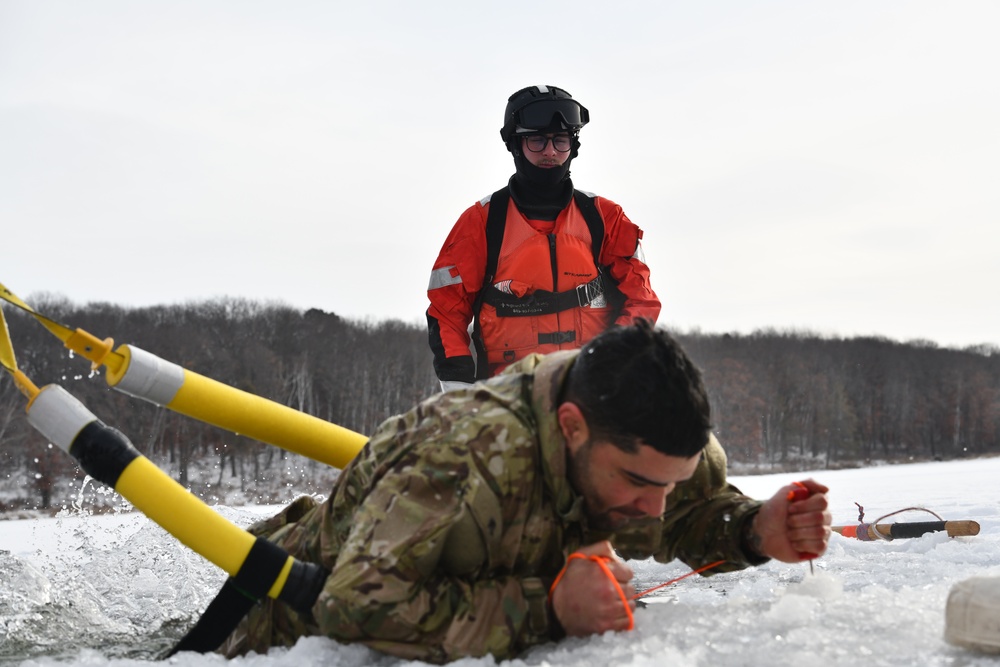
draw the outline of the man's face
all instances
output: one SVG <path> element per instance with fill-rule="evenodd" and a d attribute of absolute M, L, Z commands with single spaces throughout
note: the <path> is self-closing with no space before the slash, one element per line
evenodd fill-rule
<path fill-rule="evenodd" d="M 525 136 L 521 138 L 521 146 L 522 152 L 529 163 L 539 168 L 552 168 L 562 166 L 571 155 L 571 136 L 565 132 L 559 132 Z M 541 142 L 545 139 L 544 146 Z"/>
<path fill-rule="evenodd" d="M 700 460 L 700 453 L 688 459 L 666 455 L 647 445 L 640 445 L 636 453 L 630 454 L 609 442 L 595 442 L 589 439 L 580 444 L 568 443 L 569 477 L 571 484 L 584 499 L 590 525 L 597 530 L 614 530 L 635 519 L 662 515 L 667 497 L 677 484 L 692 477 Z"/>

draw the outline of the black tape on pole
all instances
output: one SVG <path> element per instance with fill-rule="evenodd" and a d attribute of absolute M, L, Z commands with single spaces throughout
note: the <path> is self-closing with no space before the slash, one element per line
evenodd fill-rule
<path fill-rule="evenodd" d="M 283 549 L 263 538 L 258 537 L 236 575 L 228 579 L 195 625 L 164 658 L 182 651 L 208 652 L 216 650 L 227 638 L 258 600 L 267 594 L 279 576 L 289 556 Z M 326 571 L 316 565 L 293 561 L 290 573 L 279 595 L 279 599 L 285 601 L 299 611 L 307 611 L 318 595 L 326 576 Z"/>
<path fill-rule="evenodd" d="M 183 651 L 205 653 L 213 651 L 219 648 L 257 601 L 249 597 L 232 583 L 232 579 L 228 579 L 197 622 L 188 632 L 171 650 L 161 657 L 165 659 Z"/>
<path fill-rule="evenodd" d="M 129 464 L 141 455 L 126 436 L 119 431 L 108 426 L 97 419 L 86 425 L 72 442 L 69 452 L 79 463 L 80 467 L 89 475 L 110 487 L 115 488 L 122 473 Z"/>

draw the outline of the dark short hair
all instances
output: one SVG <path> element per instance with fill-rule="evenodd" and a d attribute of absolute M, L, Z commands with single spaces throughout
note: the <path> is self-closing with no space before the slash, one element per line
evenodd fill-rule
<path fill-rule="evenodd" d="M 638 320 L 635 324 L 614 327 L 591 340 L 581 350 L 569 374 L 563 401 L 575 403 L 584 415 L 593 439 L 608 440 L 625 451 L 635 452 L 642 442 L 667 455 L 688 458 L 699 453 L 706 446 L 711 428 L 710 402 L 699 371 L 675 339 L 664 330 L 656 330 L 648 320 Z"/>

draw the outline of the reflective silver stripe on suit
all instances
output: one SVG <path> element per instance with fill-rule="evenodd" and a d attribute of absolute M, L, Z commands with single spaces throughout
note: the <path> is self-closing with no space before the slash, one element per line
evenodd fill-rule
<path fill-rule="evenodd" d="M 451 285 L 460 284 L 463 282 L 460 275 L 452 276 L 450 271 L 457 268 L 453 265 L 434 270 L 431 272 L 428 290 L 431 290 Z"/>

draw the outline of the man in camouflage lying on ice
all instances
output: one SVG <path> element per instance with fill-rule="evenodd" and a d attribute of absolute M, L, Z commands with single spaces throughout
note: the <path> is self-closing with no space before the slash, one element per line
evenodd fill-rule
<path fill-rule="evenodd" d="M 711 433 L 709 402 L 698 371 L 670 335 L 644 322 L 607 331 L 579 350 L 526 358 L 501 375 L 466 388 L 437 395 L 381 425 L 355 460 L 343 471 L 325 503 L 303 496 L 276 516 L 251 527 L 301 560 L 319 563 L 330 573 L 310 615 L 268 598 L 256 605 L 220 649 L 229 656 L 292 644 L 303 635 L 325 635 L 342 642 L 358 642 L 395 656 L 434 662 L 491 654 L 499 660 L 514 657 L 529 647 L 561 638 L 628 629 L 633 605 L 630 567 L 620 558 L 680 559 L 692 568 L 724 560 L 706 574 L 736 570 L 775 559 L 792 563 L 824 553 L 831 530 L 824 485 L 806 481 L 802 500 L 791 500 L 787 486 L 766 502 L 750 499 L 726 482 L 726 455 Z M 596 560 L 568 556 L 574 552 L 608 557 L 609 577 Z M 549 589 L 565 566 L 557 587 Z"/>

